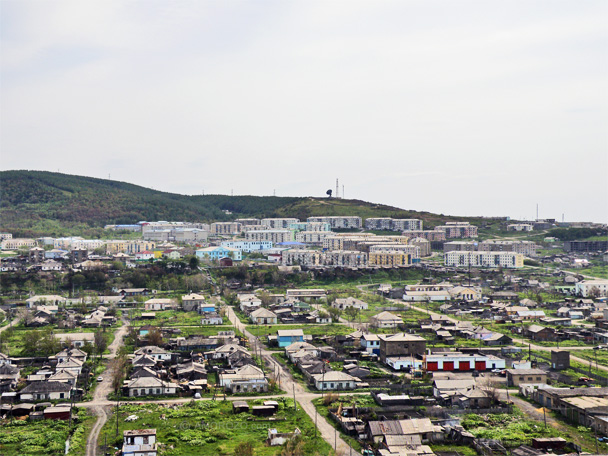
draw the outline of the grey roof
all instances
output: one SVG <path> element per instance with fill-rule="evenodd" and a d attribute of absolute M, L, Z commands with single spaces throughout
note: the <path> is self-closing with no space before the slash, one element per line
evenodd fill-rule
<path fill-rule="evenodd" d="M 39 382 L 34 382 L 24 388 L 20 392 L 21 394 L 36 393 L 66 392 L 68 392 L 71 390 L 71 386 L 69 384 L 61 382 L 45 381 L 41 381 Z"/>

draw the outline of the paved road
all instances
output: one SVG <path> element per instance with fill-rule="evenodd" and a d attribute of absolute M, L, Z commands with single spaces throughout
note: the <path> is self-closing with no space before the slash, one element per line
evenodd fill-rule
<path fill-rule="evenodd" d="M 106 407 L 112 404 L 107 399 L 108 395 L 112 390 L 112 384 L 110 371 L 106 368 L 103 375 L 103 381 L 98 384 L 95 390 L 92 402 L 80 403 L 77 406 L 91 408 L 98 418 L 87 439 L 86 450 L 86 456 L 95 456 L 97 452 L 97 442 L 101 430 L 107 420 L 107 414 Z M 105 358 L 110 360 L 115 358 L 118 351 L 123 344 L 123 340 L 128 331 L 128 321 L 123 318 L 123 325 L 116 330 L 113 341 L 109 348 L 110 354 Z M 107 361 L 106 366 L 111 362 Z"/>

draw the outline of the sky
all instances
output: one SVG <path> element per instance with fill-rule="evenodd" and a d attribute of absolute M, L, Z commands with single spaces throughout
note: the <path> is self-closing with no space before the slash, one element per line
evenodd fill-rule
<path fill-rule="evenodd" d="M 509 216 L 521 220 L 534 220 L 538 203 L 540 218 L 608 222 L 608 1 L 512 0 L 505 2 L 481 0 L 205 1 L 62 1 L 0 0 L 0 169 L 37 169 L 119 180 L 174 193 L 297 196 L 322 196 L 339 181 L 339 195 L 344 197 L 451 215 Z"/>

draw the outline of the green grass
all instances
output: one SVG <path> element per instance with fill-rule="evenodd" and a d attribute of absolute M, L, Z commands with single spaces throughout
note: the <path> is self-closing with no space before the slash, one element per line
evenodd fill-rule
<path fill-rule="evenodd" d="M 132 316 L 131 325 L 135 327 L 147 325 L 171 327 L 172 326 L 201 326 L 201 316 L 196 312 L 186 312 L 178 310 L 168 310 L 164 311 L 156 311 L 154 319 L 139 320 L 134 318 L 141 316 L 142 311 L 135 311 Z M 229 319 L 224 318 L 225 322 Z"/>
<path fill-rule="evenodd" d="M 305 335 L 319 336 L 326 335 L 330 336 L 339 335 L 345 335 L 354 332 L 354 330 L 348 326 L 336 323 L 331 324 L 321 325 L 306 324 L 300 325 L 250 325 L 245 328 L 254 335 L 259 336 L 276 335 L 278 330 L 285 330 L 302 329 Z"/>
<path fill-rule="evenodd" d="M 437 444 L 431 444 L 430 446 L 434 453 L 441 452 L 456 452 L 462 456 L 477 456 L 478 454 L 474 448 L 462 445 L 445 444 L 441 445 Z"/>
<path fill-rule="evenodd" d="M 232 414 L 232 401 L 195 401 L 179 406 L 164 406 L 157 404 L 133 404 L 123 405 L 119 413 L 119 438 L 115 433 L 116 419 L 113 411 L 102 431 L 98 442 L 104 442 L 107 436 L 109 446 L 118 446 L 122 440 L 122 431 L 130 429 L 153 428 L 157 429 L 157 440 L 167 455 L 182 456 L 195 454 L 216 455 L 232 455 L 236 446 L 242 442 L 249 442 L 253 444 L 256 456 L 264 456 L 279 455 L 284 447 L 269 447 L 264 444 L 268 428 L 275 428 L 280 432 L 293 432 L 296 427 L 302 431 L 305 443 L 304 454 L 330 454 L 332 448 L 319 436 L 315 439 L 314 423 L 298 405 L 298 410 L 294 411 L 292 399 L 278 397 L 279 409 L 274 422 L 262 417 L 255 417 L 249 413 Z M 125 423 L 125 418 L 131 415 L 139 416 L 137 420 Z M 261 405 L 263 400 L 248 401 L 249 405 Z"/>
<path fill-rule="evenodd" d="M 69 455 L 84 455 L 84 448 L 87 432 L 95 421 L 95 417 L 89 416 L 84 408 L 78 408 L 76 413 L 78 418 L 74 421 L 70 430 L 68 421 L 58 420 L 43 420 L 39 421 L 19 420 L 9 420 L 2 422 L 0 437 L 0 453 L 4 456 L 43 455 L 55 455 L 64 454 L 65 442 L 72 435 Z"/>
<path fill-rule="evenodd" d="M 595 265 L 590 267 L 584 268 L 567 268 L 564 270 L 575 272 L 579 274 L 592 276 L 605 279 L 608 279 L 608 266 L 603 266 Z"/>

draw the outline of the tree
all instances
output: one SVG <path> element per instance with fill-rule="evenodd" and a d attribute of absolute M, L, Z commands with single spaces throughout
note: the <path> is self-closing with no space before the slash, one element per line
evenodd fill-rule
<path fill-rule="evenodd" d="M 280 456 L 304 456 L 304 447 L 305 443 L 301 435 L 297 435 L 288 441 L 282 451 Z"/>
<path fill-rule="evenodd" d="M 120 355 L 112 360 L 111 363 L 112 387 L 115 393 L 118 394 L 126 376 L 126 371 L 127 361 L 126 356 Z"/>
<path fill-rule="evenodd" d="M 99 329 L 95 332 L 94 337 L 94 345 L 97 353 L 100 358 L 106 349 L 108 345 L 105 335 L 101 329 Z"/>
<path fill-rule="evenodd" d="M 190 269 L 194 271 L 198 269 L 199 265 L 199 259 L 195 256 L 191 256 L 188 263 L 190 268 Z"/>
<path fill-rule="evenodd" d="M 163 340 L 162 333 L 159 328 L 152 328 L 148 333 L 146 336 L 147 341 L 149 345 L 159 346 L 163 344 Z"/>
<path fill-rule="evenodd" d="M 339 309 L 334 307 L 329 307 L 328 310 L 328 312 L 331 317 L 333 322 L 338 322 L 341 314 L 343 312 Z"/>
<path fill-rule="evenodd" d="M 358 309 L 354 307 L 347 307 L 344 312 L 349 320 L 351 321 L 351 323 L 355 320 L 359 313 L 359 309 Z"/>

